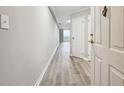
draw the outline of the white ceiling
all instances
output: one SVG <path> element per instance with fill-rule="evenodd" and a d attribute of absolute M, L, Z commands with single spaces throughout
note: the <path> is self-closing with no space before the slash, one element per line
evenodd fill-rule
<path fill-rule="evenodd" d="M 80 10 L 88 8 L 88 6 L 50 6 L 51 9 L 55 16 L 57 20 L 58 25 L 59 23 L 59 28 L 62 29 L 70 29 L 71 25 L 72 24 L 68 23 L 66 22 L 70 20 L 70 16 L 71 14 L 79 11 Z"/>

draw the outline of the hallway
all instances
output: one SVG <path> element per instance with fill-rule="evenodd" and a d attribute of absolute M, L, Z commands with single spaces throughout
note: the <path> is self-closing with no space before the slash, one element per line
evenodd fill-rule
<path fill-rule="evenodd" d="M 124 6 L 0 6 L 0 86 L 62 86 L 97 86 L 124 86 L 124 19 Z"/>
<path fill-rule="evenodd" d="M 90 64 L 81 59 L 73 57 L 70 57 L 70 46 L 68 42 L 64 42 L 66 43 L 62 43 L 59 47 L 54 57 L 45 74 L 40 84 L 42 86 L 51 86 L 49 85 L 54 86 L 54 85 L 58 86 L 63 86 L 74 85 L 76 86 L 87 85 L 85 86 L 90 85 Z"/>

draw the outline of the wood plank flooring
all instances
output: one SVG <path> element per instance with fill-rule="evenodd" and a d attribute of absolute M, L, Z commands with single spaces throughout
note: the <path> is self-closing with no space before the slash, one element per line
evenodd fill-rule
<path fill-rule="evenodd" d="M 69 54 L 70 56 L 70 48 L 69 43 L 65 43 L 67 42 L 63 43 L 62 43 L 58 49 L 58 50 L 55 55 L 45 74 L 40 84 L 40 86 L 86 86 L 90 85 L 90 63 L 85 61 L 82 59 L 74 57 L 70 57 Z"/>

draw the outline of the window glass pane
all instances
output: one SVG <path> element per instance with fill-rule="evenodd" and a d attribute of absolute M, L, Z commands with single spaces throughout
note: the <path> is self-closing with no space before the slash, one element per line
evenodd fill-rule
<path fill-rule="evenodd" d="M 64 38 L 63 37 L 64 41 L 65 42 L 69 42 L 70 40 L 70 30 L 64 30 L 63 36 Z"/>

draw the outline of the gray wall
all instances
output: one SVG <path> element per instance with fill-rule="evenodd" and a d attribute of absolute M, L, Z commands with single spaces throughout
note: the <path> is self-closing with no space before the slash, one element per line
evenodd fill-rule
<path fill-rule="evenodd" d="M 49 9 L 46 7 L 2 7 L 1 5 L 0 10 L 0 14 L 5 14 L 10 16 L 10 27 L 8 31 L 0 29 L 0 85 L 34 85 L 37 80 L 38 79 L 46 64 L 53 51 L 59 42 L 59 36 L 58 38 L 59 32 L 57 26 L 53 18 L 50 13 Z"/>
<path fill-rule="evenodd" d="M 59 32 L 59 40 L 61 44 L 63 41 L 63 29 L 60 29 Z"/>

